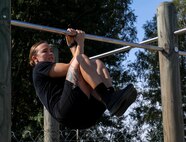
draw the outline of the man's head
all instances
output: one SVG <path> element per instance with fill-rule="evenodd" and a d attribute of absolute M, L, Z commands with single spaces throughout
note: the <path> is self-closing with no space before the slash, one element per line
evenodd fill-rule
<path fill-rule="evenodd" d="M 54 62 L 54 56 L 52 47 L 45 41 L 41 41 L 36 43 L 31 47 L 29 57 L 29 62 L 31 66 L 35 66 L 38 62 L 45 61 Z"/>

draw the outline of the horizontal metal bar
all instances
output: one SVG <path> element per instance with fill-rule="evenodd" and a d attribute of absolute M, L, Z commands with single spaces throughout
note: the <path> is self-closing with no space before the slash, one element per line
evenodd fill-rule
<path fill-rule="evenodd" d="M 139 44 L 148 44 L 154 42 L 158 40 L 158 37 L 154 37 L 154 38 L 149 39 L 139 42 Z"/>
<path fill-rule="evenodd" d="M 145 48 L 148 49 L 153 50 L 157 50 L 161 51 L 162 49 L 162 48 L 155 46 L 149 45 L 145 45 L 136 43 L 124 42 L 125 41 L 110 38 L 102 37 L 103 36 L 98 36 L 87 34 L 85 34 L 85 38 L 91 40 L 99 41 L 104 42 L 115 44 L 123 45 L 127 45 L 133 47 Z M 12 25 L 21 27 L 33 29 L 43 31 L 55 33 L 59 34 L 63 34 L 66 35 L 70 33 L 65 30 L 63 30 L 56 28 L 45 26 L 34 24 L 26 22 L 23 22 L 15 20 L 11 20 L 11 23 Z"/>
<path fill-rule="evenodd" d="M 94 59 L 106 57 L 110 55 L 111 55 L 121 52 L 126 51 L 131 49 L 133 47 L 127 46 L 117 49 L 107 52 L 101 54 L 91 57 L 90 58 L 90 59 Z"/>
<path fill-rule="evenodd" d="M 186 52 L 182 51 L 178 51 L 179 55 L 186 56 Z"/>
<path fill-rule="evenodd" d="M 16 20 L 11 20 L 11 25 L 20 27 L 32 29 L 37 30 L 48 32 L 59 34 L 61 34 L 66 35 L 70 33 L 66 30 L 64 30 L 57 28 L 51 27 L 40 25 L 29 23 L 28 22 L 24 22 Z"/>
<path fill-rule="evenodd" d="M 133 47 L 130 46 L 126 46 L 122 47 L 118 49 L 117 49 L 107 52 L 97 55 L 90 57 L 90 59 L 94 59 L 106 57 L 110 55 L 111 55 L 121 52 L 129 50 Z M 146 44 L 151 43 L 157 41 L 158 38 L 156 37 L 151 39 L 149 39 L 141 42 L 138 44 Z"/>
<path fill-rule="evenodd" d="M 175 34 L 181 34 L 186 33 L 186 28 L 184 28 L 179 30 L 178 30 L 173 33 Z"/>
<path fill-rule="evenodd" d="M 86 34 L 88 35 L 84 37 L 86 38 L 87 36 L 87 39 L 99 41 L 104 42 L 115 44 L 122 45 L 127 45 L 131 47 L 135 47 L 148 49 L 151 50 L 161 51 L 164 49 L 162 48 L 157 46 L 149 45 L 135 43 L 125 42 L 124 41 L 110 38 L 103 37 L 99 36 L 90 35 Z"/>

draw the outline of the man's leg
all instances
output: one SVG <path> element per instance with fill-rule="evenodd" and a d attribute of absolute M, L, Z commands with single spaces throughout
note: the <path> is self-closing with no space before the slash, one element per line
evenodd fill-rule
<path fill-rule="evenodd" d="M 105 85 L 107 88 L 112 87 L 112 81 L 108 70 L 105 66 L 101 60 L 97 59 L 93 60 L 91 60 L 91 62 L 98 75 L 100 76 L 102 81 Z"/>
<path fill-rule="evenodd" d="M 112 86 L 112 81 L 109 73 L 107 69 L 101 60 L 97 59 L 95 60 L 92 61 L 92 62 L 94 65 L 98 74 L 99 74 L 102 79 L 103 82 L 107 88 L 107 91 L 110 92 L 106 95 L 108 96 L 106 102 L 107 100 L 107 107 L 113 115 L 121 116 L 134 101 L 135 101 L 137 93 L 133 85 L 131 84 L 130 84 L 125 88 L 117 92 L 115 92 L 113 87 Z M 103 89 L 103 87 L 101 87 L 99 88 Z M 118 105 L 115 105 L 116 104 Z"/>
<path fill-rule="evenodd" d="M 127 109 L 135 100 L 137 95 L 137 93 L 133 85 L 129 85 L 125 88 L 117 92 L 110 93 L 108 90 L 108 87 L 111 87 L 111 80 L 109 74 L 106 69 L 96 64 L 101 68 L 97 70 L 92 64 L 88 57 L 82 54 L 77 57 L 78 64 L 79 62 L 80 69 L 82 76 L 84 79 L 90 86 L 93 90 L 93 95 L 97 95 L 99 96 L 101 101 L 104 102 L 108 109 L 111 113 L 112 115 L 121 116 Z M 106 83 L 109 86 L 105 86 Z"/>
<path fill-rule="evenodd" d="M 99 84 L 103 81 L 102 80 L 101 78 L 96 71 L 94 67 L 86 55 L 82 54 L 78 56 L 77 55 L 77 60 L 79 64 L 81 73 L 84 79 L 91 87 L 93 89 Z"/>
<path fill-rule="evenodd" d="M 67 73 L 66 80 L 67 80 L 75 85 L 74 86 L 74 87 L 79 86 L 80 88 L 84 93 L 85 94 L 86 94 L 89 99 L 90 95 L 90 94 L 92 90 L 88 83 L 84 80 L 82 76 L 79 68 L 79 64 L 76 59 L 77 58 L 74 58 L 69 68 Z"/>

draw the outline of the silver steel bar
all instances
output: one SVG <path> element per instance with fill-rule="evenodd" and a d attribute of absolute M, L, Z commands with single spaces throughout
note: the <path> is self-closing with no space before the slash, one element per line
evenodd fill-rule
<path fill-rule="evenodd" d="M 115 44 L 123 45 L 127 45 L 133 47 L 145 48 L 147 49 L 154 50 L 158 50 L 160 51 L 164 49 L 161 48 L 156 46 L 140 44 L 136 43 L 124 42 L 125 41 L 110 38 L 102 37 L 103 36 L 98 36 L 87 34 L 85 34 L 85 38 L 91 40 L 99 41 L 104 42 Z M 50 32 L 60 34 L 68 34 L 70 33 L 65 30 L 63 30 L 56 28 L 45 26 L 34 24 L 26 22 L 19 21 L 15 20 L 11 20 L 11 23 L 12 25 L 26 28 L 29 28 L 42 31 Z"/>
<path fill-rule="evenodd" d="M 186 56 L 186 52 L 182 51 L 178 51 L 179 55 Z"/>
<path fill-rule="evenodd" d="M 110 55 L 111 55 L 121 52 L 126 51 L 131 49 L 133 47 L 127 46 L 117 49 L 107 52 L 97 55 L 90 57 L 90 59 L 94 59 L 106 57 Z"/>
<path fill-rule="evenodd" d="M 151 50 L 161 51 L 164 49 L 162 48 L 157 46 L 149 45 L 135 43 L 125 42 L 124 41 L 115 39 L 109 38 L 98 36 L 97 36 L 86 34 L 85 38 L 92 40 L 94 40 L 104 42 L 115 44 L 122 45 L 126 45 L 132 47 L 136 47 L 143 48 Z"/>
<path fill-rule="evenodd" d="M 181 34 L 186 33 L 186 28 L 184 28 L 179 30 L 178 30 L 173 33 L 175 34 Z"/>
<path fill-rule="evenodd" d="M 24 22 L 16 20 L 11 20 L 11 25 L 20 27 L 32 29 L 37 30 L 48 32 L 59 34 L 63 34 L 66 35 L 70 33 L 66 30 L 64 30 L 57 28 L 51 27 L 40 25 L 30 23 L 26 22 Z"/>
<path fill-rule="evenodd" d="M 129 46 L 125 46 L 123 47 L 122 47 L 118 49 L 117 49 L 107 52 L 97 55 L 90 57 L 90 59 L 94 59 L 106 57 L 110 55 L 125 51 L 129 50 L 133 47 Z M 158 37 L 154 37 L 156 38 L 149 39 L 141 42 L 138 44 L 146 44 L 151 43 L 157 41 Z"/>
<path fill-rule="evenodd" d="M 153 37 L 155 38 L 148 39 L 140 42 L 139 44 L 148 44 L 154 42 L 158 40 L 158 37 Z"/>

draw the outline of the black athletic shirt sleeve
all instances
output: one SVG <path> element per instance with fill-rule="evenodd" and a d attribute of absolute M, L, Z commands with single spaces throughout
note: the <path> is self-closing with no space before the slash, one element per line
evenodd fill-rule
<path fill-rule="evenodd" d="M 36 92 L 37 95 L 42 103 L 51 114 L 53 113 L 53 108 L 56 103 L 59 99 L 62 94 L 64 85 L 65 77 L 55 78 L 53 78 L 49 76 L 49 72 L 51 69 L 54 63 L 50 62 L 40 62 L 34 67 L 33 72 L 33 81 Z"/>

